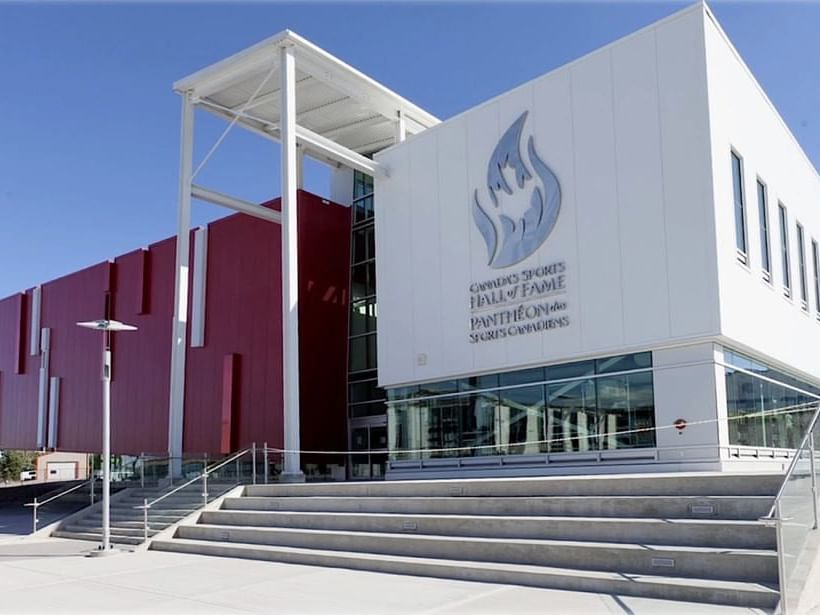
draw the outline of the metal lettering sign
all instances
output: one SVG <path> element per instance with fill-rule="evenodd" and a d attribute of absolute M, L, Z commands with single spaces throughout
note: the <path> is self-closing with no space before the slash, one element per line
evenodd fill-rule
<path fill-rule="evenodd" d="M 512 124 L 502 136 L 491 155 L 488 166 L 486 187 L 491 205 L 483 205 L 478 188 L 474 192 L 472 207 L 473 219 L 487 246 L 489 267 L 504 268 L 516 264 L 534 253 L 543 243 L 554 228 L 561 207 L 561 189 L 556 176 L 536 153 L 533 135 L 527 139 L 526 160 L 522 155 L 522 138 L 524 125 L 528 115 L 526 110 Z M 514 181 L 509 183 L 505 169 L 511 169 Z"/>
<path fill-rule="evenodd" d="M 555 226 L 561 208 L 561 189 L 556 176 L 536 153 L 533 135 L 528 137 L 526 145 L 526 157 L 522 154 L 524 127 L 528 114 L 526 110 L 512 124 L 501 137 L 490 157 L 487 172 L 488 205 L 483 204 L 479 189 L 474 190 L 472 206 L 473 219 L 487 247 L 488 265 L 493 269 L 509 268 L 537 252 Z M 470 298 L 469 340 L 472 344 L 569 327 L 568 304 L 563 296 L 567 291 L 567 263 L 559 260 L 552 263 L 499 273 L 497 277 L 472 282 L 469 288 Z"/>

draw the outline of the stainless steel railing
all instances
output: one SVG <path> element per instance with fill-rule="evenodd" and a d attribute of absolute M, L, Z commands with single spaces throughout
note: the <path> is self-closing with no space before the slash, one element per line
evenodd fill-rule
<path fill-rule="evenodd" d="M 157 497 L 150 501 L 146 497 L 141 505 L 134 508 L 143 510 L 143 540 L 147 541 L 149 537 L 150 522 L 149 518 L 150 510 L 160 502 L 200 481 L 202 485 L 201 497 L 203 506 L 207 504 L 210 496 L 209 487 L 209 478 L 223 468 L 227 468 L 230 463 L 235 464 L 235 485 L 245 481 L 241 481 L 241 462 L 243 457 L 250 456 L 250 470 L 248 478 L 255 485 L 257 481 L 257 447 L 254 442 L 251 446 L 211 465 L 207 465 L 207 454 L 203 459 L 203 469 L 199 474 Z M 266 444 L 263 448 L 264 456 L 264 474 L 266 483 L 268 478 L 268 449 Z"/>
<path fill-rule="evenodd" d="M 814 412 L 799 446 L 796 450 L 769 513 L 759 520 L 775 528 L 776 532 L 780 596 L 779 613 L 787 613 L 794 607 L 806 579 L 801 577 L 808 567 L 798 567 L 798 561 L 807 551 L 807 545 L 812 533 L 820 528 L 820 511 L 818 507 L 818 470 L 820 466 L 817 462 L 816 456 L 820 435 L 820 406 Z"/>
<path fill-rule="evenodd" d="M 90 505 L 94 504 L 95 500 L 94 483 L 99 478 L 91 476 L 91 478 L 51 496 L 44 500 L 39 500 L 36 496 L 31 503 L 26 503 L 24 506 L 32 508 L 32 522 L 33 532 L 37 532 L 39 521 L 39 509 L 43 506 L 62 498 L 83 488 L 88 485 L 90 497 Z"/>

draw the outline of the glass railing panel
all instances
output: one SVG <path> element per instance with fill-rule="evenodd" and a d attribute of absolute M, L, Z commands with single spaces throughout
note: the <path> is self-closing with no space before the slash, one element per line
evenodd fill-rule
<path fill-rule="evenodd" d="M 780 531 L 780 548 L 782 560 L 781 571 L 785 578 L 781 581 L 789 585 L 793 574 L 810 532 L 814 529 L 814 505 L 813 501 L 811 456 L 808 447 L 797 452 L 797 460 L 793 471 L 784 484 L 779 503 L 779 517 L 782 521 Z"/>

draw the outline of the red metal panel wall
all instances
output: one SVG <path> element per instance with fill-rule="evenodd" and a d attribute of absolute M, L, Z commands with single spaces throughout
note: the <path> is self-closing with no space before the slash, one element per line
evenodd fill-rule
<path fill-rule="evenodd" d="M 43 285 L 41 326 L 51 328 L 51 376 L 61 377 L 58 449 L 70 451 L 98 451 L 101 440 L 101 334 L 76 327 L 76 322 L 105 317 L 106 295 L 110 295 L 110 317 L 139 326 L 139 332 L 116 334 L 113 346 L 112 416 L 112 448 L 116 453 L 163 452 L 167 450 L 169 382 L 175 239 L 154 244 L 147 253 L 139 250 Z M 282 446 L 283 433 L 282 407 L 280 225 L 237 214 L 209 225 L 205 346 L 188 350 L 184 450 L 189 453 L 216 453 L 266 441 L 272 446 Z M 346 443 L 346 383 L 350 225 L 350 209 L 299 191 L 299 218 L 301 427 L 303 449 L 340 449 Z M 18 296 L 0 301 L 0 447 L 34 448 L 36 439 L 39 357 L 28 357 L 29 323 L 22 325 L 23 375 L 14 374 L 20 327 Z M 232 355 L 229 398 L 224 397 L 225 355 Z M 30 292 L 23 313 L 29 319 Z M 266 205 L 278 209 L 278 200 Z"/>
<path fill-rule="evenodd" d="M 23 294 L 19 294 L 0 300 L 0 448 L 21 449 L 33 449 L 36 445 L 37 405 L 40 358 L 29 356 L 29 339 L 31 290 Z M 19 366 L 22 373 L 16 373 Z"/>
<path fill-rule="evenodd" d="M 102 398 L 101 393 L 102 333 L 77 327 L 76 322 L 99 319 L 105 317 L 106 291 L 110 286 L 111 263 L 105 262 L 42 285 L 41 325 L 51 329 L 50 376 L 61 377 L 57 447 L 62 450 L 80 452 L 98 451 L 101 445 L 101 418 Z"/>
<path fill-rule="evenodd" d="M 141 452 L 162 453 L 167 452 L 168 412 L 170 377 L 171 333 L 174 287 L 175 239 L 168 239 L 151 246 L 148 250 L 139 250 L 116 258 L 116 282 L 113 303 L 113 318 L 138 327 L 138 331 L 115 334 L 113 345 L 112 418 L 112 449 L 118 453 L 137 454 Z"/>
<path fill-rule="evenodd" d="M 347 354 L 349 311 L 350 243 L 351 209 L 330 203 L 309 193 L 300 192 L 299 248 L 300 344 L 300 427 L 302 448 L 308 450 L 345 450 L 347 442 Z M 343 463 L 343 459 L 321 455 L 305 455 L 302 461 L 310 463 Z"/>
<path fill-rule="evenodd" d="M 217 453 L 225 447 L 222 440 L 224 356 L 233 353 L 230 449 L 235 450 L 255 442 L 278 446 L 283 445 L 282 389 L 281 270 L 281 226 L 237 214 L 210 224 L 209 231 L 205 347 L 188 349 L 184 451 Z M 346 442 L 346 347 L 347 343 L 350 227 L 350 209 L 299 191 L 300 360 L 301 430 L 303 448 L 340 449 Z M 278 210 L 281 202 L 277 199 L 265 205 Z"/>
<path fill-rule="evenodd" d="M 186 393 L 183 450 L 192 453 L 219 453 L 221 446 L 223 364 L 225 355 L 234 354 L 232 423 L 230 449 L 235 450 L 252 442 L 280 442 L 282 437 L 281 406 L 282 402 L 281 353 L 281 293 L 279 225 L 242 215 L 233 215 L 210 224 L 208 229 L 205 346 L 188 349 L 186 372 Z"/>

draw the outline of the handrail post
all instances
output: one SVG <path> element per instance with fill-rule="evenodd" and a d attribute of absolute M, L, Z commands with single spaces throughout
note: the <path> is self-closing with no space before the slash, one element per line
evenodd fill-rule
<path fill-rule="evenodd" d="M 140 461 L 140 478 L 141 488 L 144 489 L 145 487 L 145 456 L 144 452 L 141 452 L 139 457 Z"/>
<path fill-rule="evenodd" d="M 90 504 L 93 506 L 95 502 L 95 495 L 94 490 L 95 478 L 92 470 L 92 475 L 90 481 Z"/>
<path fill-rule="evenodd" d="M 144 542 L 147 542 L 148 538 L 149 526 L 149 510 L 148 499 L 144 498 L 143 512 L 144 512 L 143 516 L 144 528 Z"/>
<path fill-rule="evenodd" d="M 256 479 L 256 444 L 254 441 L 252 444 L 252 484 L 256 484 L 257 480 Z"/>
<path fill-rule="evenodd" d="M 202 494 L 203 500 L 203 506 L 208 505 L 208 477 L 207 462 L 208 456 L 205 452 L 204 459 L 204 465 L 202 477 L 203 477 L 203 490 Z"/>
<path fill-rule="evenodd" d="M 268 456 L 268 447 L 267 442 L 263 442 L 263 461 L 264 467 L 263 471 L 264 479 L 264 484 L 268 485 L 269 481 L 269 477 Z"/>
<path fill-rule="evenodd" d="M 810 468 L 811 474 L 812 497 L 813 505 L 813 518 L 814 520 L 813 529 L 818 529 L 820 525 L 818 522 L 818 492 L 816 468 L 815 449 L 814 437 L 816 426 L 811 431 L 809 435 Z"/>
<path fill-rule="evenodd" d="M 38 509 L 38 501 L 35 496 L 33 503 L 33 533 L 37 532 L 38 521 L 38 517 L 37 513 Z"/>

